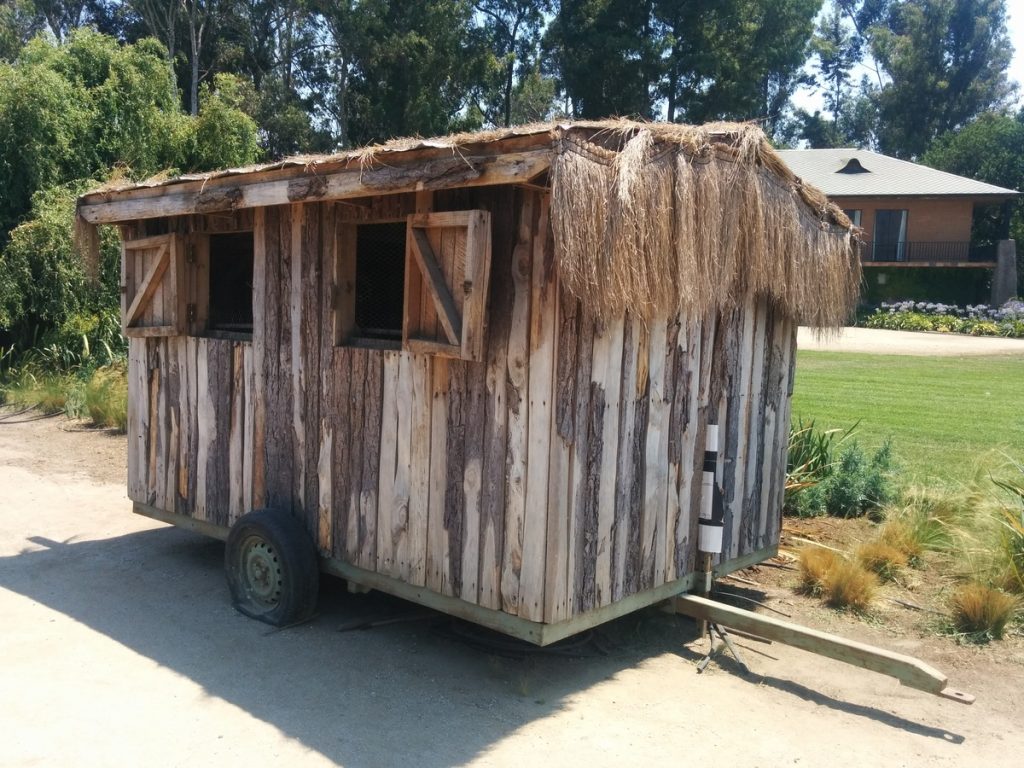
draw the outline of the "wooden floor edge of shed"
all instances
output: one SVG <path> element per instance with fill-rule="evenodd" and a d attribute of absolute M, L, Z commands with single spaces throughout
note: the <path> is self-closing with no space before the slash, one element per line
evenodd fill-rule
<path fill-rule="evenodd" d="M 691 589 L 698 574 L 690 573 L 672 582 L 634 594 L 608 605 L 554 624 L 544 624 L 467 602 L 459 598 L 439 594 L 424 587 L 408 584 L 397 579 L 357 567 L 339 559 L 321 557 L 321 570 L 362 586 L 386 593 L 540 646 L 545 646 L 684 593 Z M 136 500 L 133 504 L 133 513 L 224 541 L 228 538 L 229 528 L 181 514 L 168 512 Z M 772 546 L 714 565 L 716 578 L 749 567 L 776 555 L 778 547 Z"/>

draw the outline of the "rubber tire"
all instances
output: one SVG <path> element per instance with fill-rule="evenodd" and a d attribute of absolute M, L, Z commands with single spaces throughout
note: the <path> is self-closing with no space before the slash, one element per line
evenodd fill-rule
<path fill-rule="evenodd" d="M 226 578 L 234 607 L 245 616 L 276 626 L 285 626 L 309 619 L 315 613 L 319 583 L 319 564 L 315 546 L 302 524 L 291 515 L 270 509 L 254 510 L 241 517 L 229 531 L 225 553 Z M 268 605 L 253 599 L 246 586 L 247 578 L 243 561 L 243 545 L 255 535 L 273 549 L 279 569 L 280 589 L 276 604 Z"/>

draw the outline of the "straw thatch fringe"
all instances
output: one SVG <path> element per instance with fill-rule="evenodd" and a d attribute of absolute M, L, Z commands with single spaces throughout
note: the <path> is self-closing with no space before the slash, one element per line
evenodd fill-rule
<path fill-rule="evenodd" d="M 590 133 L 568 125 L 556 143 L 552 174 L 552 222 L 563 283 L 601 319 L 628 312 L 645 319 L 676 311 L 701 313 L 732 310 L 750 293 L 766 296 L 799 322 L 822 328 L 841 326 L 851 315 L 859 292 L 860 266 L 848 219 L 819 192 L 802 184 L 784 166 L 756 127 L 731 125 L 728 137 L 722 125 L 697 128 L 622 122 Z"/>
<path fill-rule="evenodd" d="M 80 216 L 76 214 L 74 221 L 73 238 L 74 245 L 82 261 L 85 274 L 91 284 L 98 285 L 100 277 L 100 246 L 99 231 L 97 226 L 88 222 Z"/>

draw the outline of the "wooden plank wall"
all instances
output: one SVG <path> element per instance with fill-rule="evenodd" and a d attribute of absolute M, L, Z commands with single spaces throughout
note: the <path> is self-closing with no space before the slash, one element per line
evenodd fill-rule
<path fill-rule="evenodd" d="M 720 476 L 726 500 L 726 560 L 778 542 L 795 345 L 795 325 L 765 301 L 749 297 L 732 311 L 704 318 L 674 317 L 645 325 L 630 316 L 598 324 L 558 285 L 546 194 L 502 187 L 434 193 L 434 210 L 487 209 L 493 216 L 493 252 L 487 360 L 482 363 L 334 345 L 333 301 L 339 223 L 400 219 L 415 209 L 415 195 L 374 198 L 341 205 L 313 203 L 257 209 L 253 217 L 218 224 L 222 228 L 255 228 L 254 331 L 252 343 L 186 336 L 130 341 L 129 488 L 131 499 L 225 525 L 249 509 L 269 505 L 302 517 L 322 553 L 445 594 L 537 621 L 556 622 L 682 577 L 693 570 L 705 424 L 721 425 Z M 202 231 L 212 227 L 202 216 L 148 226 Z"/>

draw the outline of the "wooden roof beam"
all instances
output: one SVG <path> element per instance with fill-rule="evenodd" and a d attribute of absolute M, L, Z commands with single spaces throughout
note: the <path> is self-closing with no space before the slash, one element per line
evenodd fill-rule
<path fill-rule="evenodd" d="M 163 194 L 134 197 L 121 193 L 114 199 L 102 200 L 102 193 L 93 193 L 79 203 L 78 215 L 91 224 L 108 224 L 135 220 L 269 206 L 306 201 L 322 201 L 456 187 L 466 187 L 513 183 L 533 178 L 550 167 L 552 152 L 550 147 L 531 151 L 485 156 L 444 155 L 420 162 L 359 168 L 287 178 L 267 178 L 267 173 L 253 174 L 257 178 L 248 180 L 244 173 L 208 186 L 200 181 L 165 185 Z"/>

